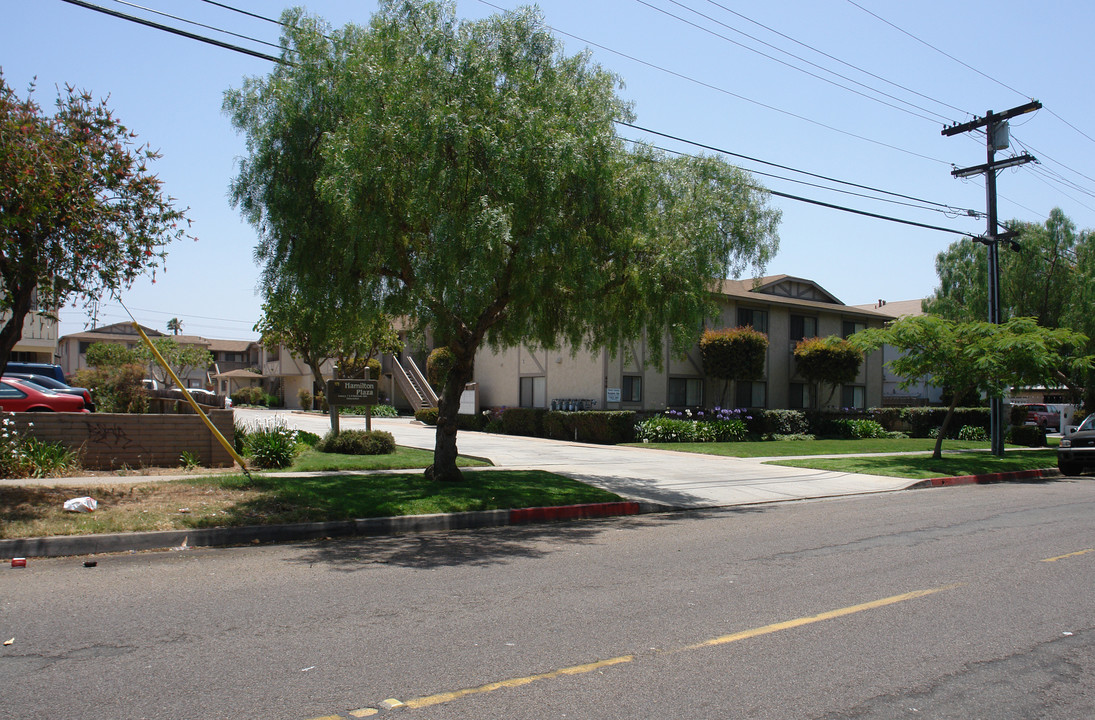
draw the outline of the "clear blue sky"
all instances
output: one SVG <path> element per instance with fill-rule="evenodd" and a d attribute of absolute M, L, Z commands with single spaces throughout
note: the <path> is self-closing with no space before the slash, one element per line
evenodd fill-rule
<path fill-rule="evenodd" d="M 897 3 L 868 0 L 783 0 L 761 3 L 732 0 L 547 0 L 539 5 L 571 53 L 589 46 L 597 62 L 622 76 L 640 126 L 783 165 L 959 208 L 986 209 L 982 180 L 955 180 L 949 171 L 986 162 L 983 136 L 942 137 L 942 125 L 1039 99 L 1046 109 L 1012 121 L 1012 136 L 1044 162 L 999 173 L 1000 218 L 1041 222 L 1058 205 L 1082 228 L 1095 228 L 1095 130 L 1089 47 L 1095 4 L 1079 0 L 1034 3 L 1017 0 Z M 69 83 L 109 100 L 119 118 L 165 156 L 154 166 L 170 194 L 189 210 L 198 241 L 171 245 L 166 273 L 137 283 L 122 299 L 141 323 L 164 331 L 168 318 L 179 317 L 187 334 L 249 340 L 260 309 L 253 252 L 257 237 L 227 200 L 227 186 L 245 146 L 221 111 L 223 91 L 272 68 L 268 62 L 158 31 L 57 0 L 7 1 L 0 15 L 0 69 L 21 96 L 35 76 L 39 103 L 51 106 L 57 85 Z M 959 237 L 775 198 L 783 214 L 780 251 L 767 270 L 813 279 L 848 304 L 924 297 L 936 286 L 934 255 Z M 774 190 L 970 233 L 984 232 L 984 220 L 881 202 L 758 175 L 759 182 Z M 136 4 L 277 44 L 278 27 L 198 0 L 140 0 Z M 304 6 L 333 24 L 366 23 L 376 4 L 368 1 L 314 0 Z M 277 55 L 276 49 L 154 15 L 115 0 L 91 0 L 100 5 Z M 894 109 L 733 44 L 727 38 L 904 109 Z M 275 1 L 224 0 L 224 4 L 274 18 L 287 6 Z M 60 333 L 80 332 L 88 320 L 82 309 L 63 309 Z M 479 0 L 461 0 L 457 13 L 469 19 L 497 11 Z M 98 317 L 100 325 L 127 319 L 116 303 L 103 302 Z M 852 79 L 842 79 L 741 35 L 738 30 Z M 696 151 L 683 143 L 657 138 L 657 144 L 673 150 Z M 791 173 L 742 161 L 742 167 L 801 178 Z M 644 134 L 623 128 L 623 136 L 640 139 Z M 500 7 L 516 7 L 510 0 L 492 0 Z M 886 98 L 854 81 L 897 97 Z"/>

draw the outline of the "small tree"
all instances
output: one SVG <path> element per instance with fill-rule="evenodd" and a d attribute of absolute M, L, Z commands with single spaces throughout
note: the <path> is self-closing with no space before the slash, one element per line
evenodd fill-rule
<path fill-rule="evenodd" d="M 809 382 L 815 384 L 820 399 L 820 385 L 824 383 L 830 385 L 830 392 L 825 404 L 829 404 L 838 385 L 854 382 L 859 373 L 863 360 L 863 353 L 847 340 L 836 336 L 830 336 L 825 338 L 804 338 L 796 344 L 794 351 L 796 372 Z"/>
<path fill-rule="evenodd" d="M 181 379 L 195 370 L 207 370 L 212 364 L 214 359 L 212 353 L 201 347 L 180 344 L 170 337 L 159 337 L 150 339 L 153 345 L 171 368 Z M 170 387 L 174 384 L 168 372 L 157 362 L 149 349 L 143 343 L 139 348 L 139 353 L 142 361 L 148 364 L 150 376 L 165 387 Z"/>
<path fill-rule="evenodd" d="M 57 98 L 55 115 L 47 118 L 33 98 L 19 99 L 0 74 L 0 285 L 0 310 L 11 314 L 0 330 L 0 369 L 6 366 L 10 353 L 21 337 L 24 320 L 36 301 L 37 307 L 58 308 L 71 297 L 97 298 L 119 293 L 143 273 L 156 270 L 166 256 L 165 245 L 186 235 L 181 226 L 189 222 L 161 191 L 161 182 L 148 169 L 148 162 L 160 157 L 156 151 L 133 145 L 134 135 L 114 117 L 105 104 L 93 102 L 91 94 L 69 87 Z"/>
<path fill-rule="evenodd" d="M 699 343 L 705 374 L 724 381 L 720 404 L 724 404 L 728 385 L 731 380 L 738 381 L 759 379 L 764 373 L 766 355 L 769 343 L 767 335 L 748 326 L 718 330 L 705 330 Z"/>
<path fill-rule="evenodd" d="M 991 397 L 1001 397 L 1010 387 L 1051 382 L 1064 370 L 1087 371 L 1095 364 L 1095 358 L 1071 356 L 1072 351 L 1085 345 L 1087 337 L 1072 330 L 1042 328 L 1030 317 L 1014 318 L 1000 325 L 984 322 L 956 322 L 928 315 L 902 317 L 883 329 L 867 329 L 848 338 L 860 350 L 874 351 L 888 344 L 902 352 L 902 356 L 888 363 L 892 371 L 903 378 L 902 388 L 924 380 L 932 385 L 951 387 L 953 395 L 935 444 L 933 457 L 939 460 L 943 441 L 959 399 L 972 390 L 983 390 Z"/>
<path fill-rule="evenodd" d="M 168 331 L 172 332 L 173 335 L 177 335 L 181 332 L 183 324 L 178 318 L 172 318 L 167 322 L 166 327 Z"/>

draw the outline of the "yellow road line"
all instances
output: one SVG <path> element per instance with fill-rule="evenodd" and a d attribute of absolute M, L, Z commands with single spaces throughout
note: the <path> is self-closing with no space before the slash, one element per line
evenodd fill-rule
<path fill-rule="evenodd" d="M 1095 552 L 1095 548 L 1090 548 L 1054 557 L 1043 559 L 1042 562 L 1054 562 L 1059 560 L 1078 556 L 1093 552 Z"/>
<path fill-rule="evenodd" d="M 562 668 L 550 672 L 491 683 L 482 686 L 428 696 L 405 701 L 405 707 L 417 709 L 448 702 L 471 695 L 489 692 L 500 689 L 517 687 L 541 680 L 549 679 L 565 675 L 575 675 L 587 673 L 606 667 L 629 662 L 635 658 L 632 654 L 595 662 Z"/>
<path fill-rule="evenodd" d="M 733 642 L 849 615 L 868 610 L 891 605 L 959 587 L 963 583 L 958 583 L 931 589 L 920 590 L 826 612 L 816 615 L 773 624 L 720 637 L 685 647 L 673 652 L 689 651 Z M 586 664 L 571 666 L 544 673 L 490 683 L 482 686 L 431 695 L 404 701 L 404 708 L 417 709 L 445 703 L 472 695 L 486 693 L 505 688 L 514 688 L 566 675 L 584 674 L 607 667 L 631 662 L 636 658 L 632 654 Z"/>
<path fill-rule="evenodd" d="M 693 650 L 730 643 L 827 620 L 833 619 L 926 596 L 960 586 L 960 583 L 931 589 L 921 590 L 893 596 L 861 604 L 825 612 L 815 615 L 772 624 L 723 636 L 685 647 L 681 650 Z"/>

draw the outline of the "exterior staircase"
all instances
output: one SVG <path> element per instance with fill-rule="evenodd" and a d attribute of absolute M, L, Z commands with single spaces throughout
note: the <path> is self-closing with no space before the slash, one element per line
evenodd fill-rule
<path fill-rule="evenodd" d="M 392 357 L 392 372 L 400 391 L 414 409 L 438 407 L 438 399 L 435 393 L 416 364 L 410 356 L 406 356 L 401 362 L 398 358 Z"/>

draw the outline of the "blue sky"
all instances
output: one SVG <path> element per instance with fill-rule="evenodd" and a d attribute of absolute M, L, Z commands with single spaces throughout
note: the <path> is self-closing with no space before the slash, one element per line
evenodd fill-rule
<path fill-rule="evenodd" d="M 621 75 L 642 127 L 782 165 L 962 209 L 985 210 L 982 180 L 954 180 L 950 169 L 985 163 L 984 136 L 942 137 L 943 125 L 1039 99 L 1046 108 L 1012 121 L 1012 137 L 1043 162 L 1000 172 L 1000 218 L 1040 222 L 1058 206 L 1082 229 L 1095 227 L 1095 109 L 1090 88 L 1089 35 L 1095 24 L 1095 4 L 1074 0 L 1033 3 L 1016 0 L 899 3 L 862 0 L 774 0 L 764 3 L 728 0 L 546 0 L 538 4 L 570 54 L 589 47 L 597 63 Z M 165 156 L 154 166 L 167 189 L 189 213 L 198 242 L 174 243 L 156 284 L 142 279 L 122 298 L 139 322 L 163 330 L 171 317 L 182 319 L 184 333 L 249 340 L 262 303 L 256 292 L 259 270 L 251 258 L 257 237 L 227 200 L 227 186 L 245 146 L 221 111 L 223 91 L 272 68 L 269 62 L 158 31 L 57 0 L 7 1 L 0 16 L 0 63 L 5 79 L 22 96 L 35 76 L 38 102 L 49 107 L 65 82 L 105 97 L 120 119 Z M 774 197 L 783 214 L 780 251 L 767 270 L 813 279 L 848 304 L 926 297 L 936 285 L 934 257 L 959 236 L 888 222 Z M 974 234 L 985 230 L 985 220 L 883 202 L 758 175 L 758 182 L 780 192 Z M 278 27 L 198 0 L 141 0 L 136 4 L 276 44 Z M 374 1 L 316 0 L 303 6 L 335 25 L 368 22 Z M 91 0 L 107 7 L 277 55 L 275 49 L 160 17 L 116 0 Z M 224 4 L 273 18 L 286 6 L 275 1 L 226 0 Z M 60 333 L 79 332 L 89 320 L 81 307 L 62 310 Z M 698 153 L 695 147 L 624 128 L 620 134 L 675 150 Z M 476 18 L 497 12 L 481 0 L 462 0 L 457 6 L 460 17 Z M 101 302 L 99 325 L 128 319 L 117 303 Z M 830 186 L 825 182 L 741 160 L 741 166 Z M 740 46 L 747 45 L 788 63 L 783 64 Z M 497 7 L 517 7 L 511 0 L 491 0 Z M 789 65 L 829 78 L 825 82 Z"/>

